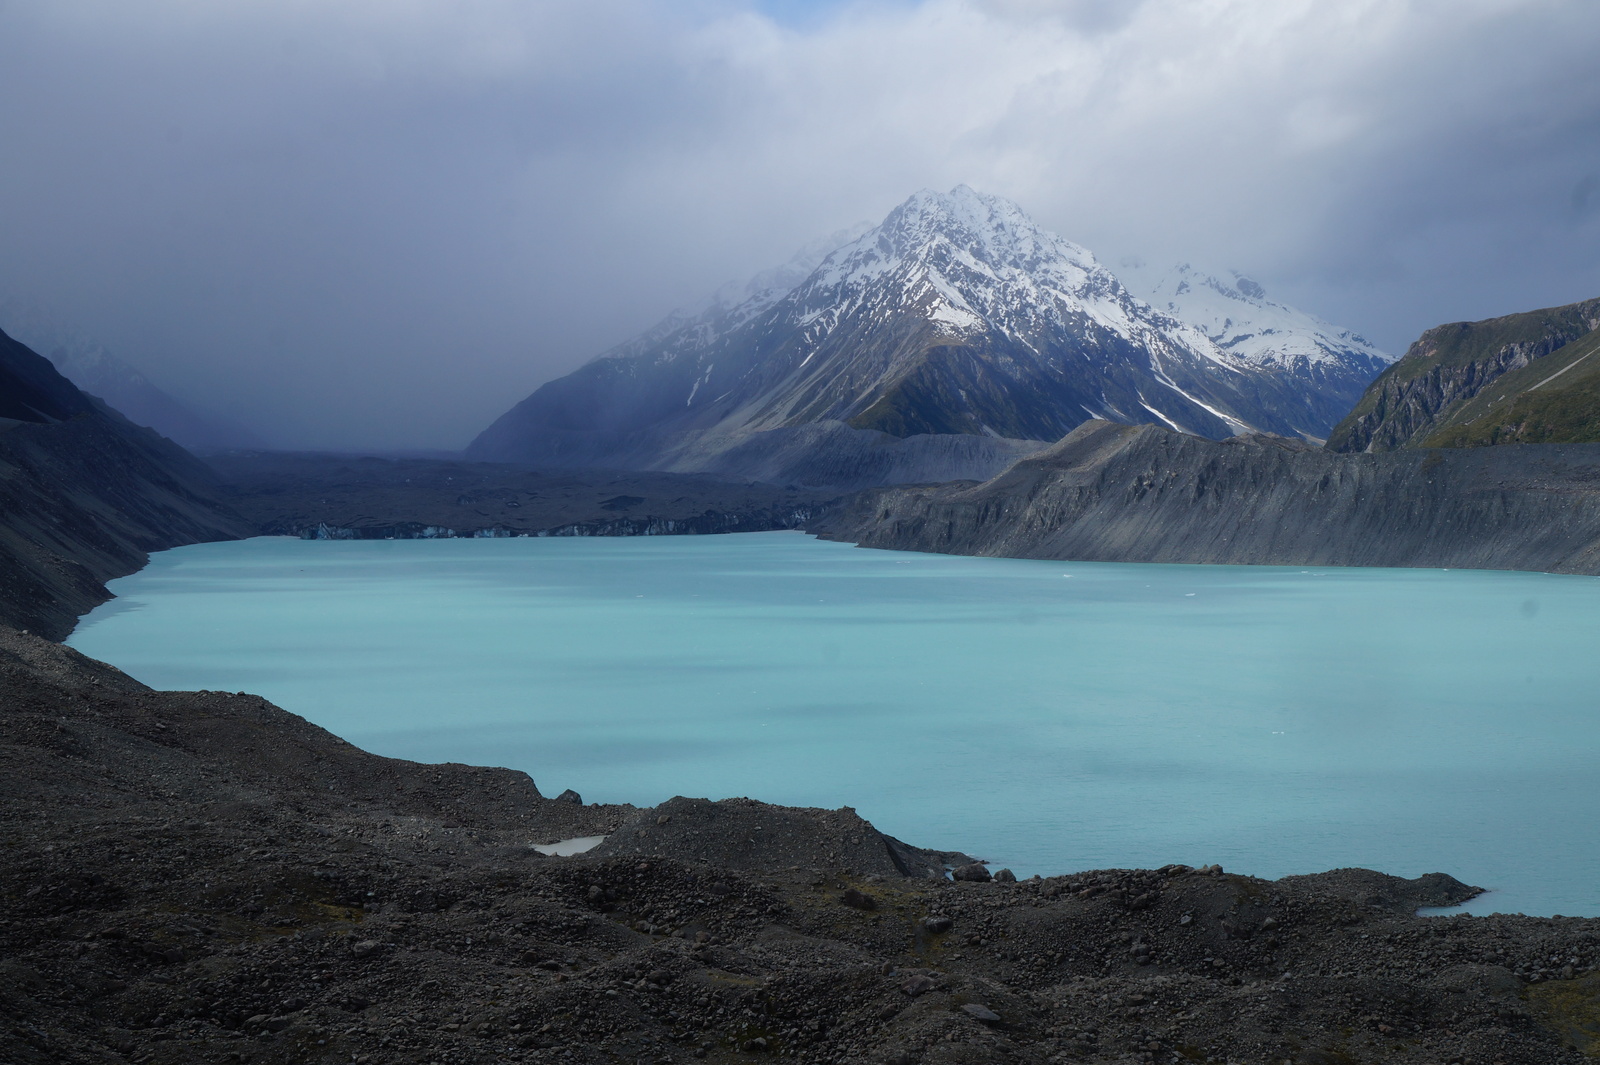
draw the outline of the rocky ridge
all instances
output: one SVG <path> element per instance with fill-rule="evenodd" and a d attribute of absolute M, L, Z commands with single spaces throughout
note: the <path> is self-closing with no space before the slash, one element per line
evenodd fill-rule
<path fill-rule="evenodd" d="M 1303 443 L 1260 434 L 1214 442 L 1157 427 L 1093 422 L 986 482 L 888 487 L 860 494 L 811 525 L 811 532 L 872 547 L 993 556 L 1127 562 L 1440 567 L 1600 573 L 1600 444 L 1536 445 L 1344 455 L 1311 448 Z"/>
<path fill-rule="evenodd" d="M 1514 444 L 1600 442 L 1600 360 L 1594 357 L 1600 349 L 1600 329 L 1570 342 L 1527 366 L 1509 371 L 1470 398 L 1454 403 L 1423 442 L 1424 446 L 1453 447 Z"/>

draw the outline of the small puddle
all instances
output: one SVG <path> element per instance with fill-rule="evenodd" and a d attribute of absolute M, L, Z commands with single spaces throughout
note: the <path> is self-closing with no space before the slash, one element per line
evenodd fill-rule
<path fill-rule="evenodd" d="M 533 845 L 532 849 L 542 854 L 550 856 L 570 856 L 587 852 L 602 843 L 607 836 L 592 836 L 576 837 L 562 840 L 549 844 Z"/>

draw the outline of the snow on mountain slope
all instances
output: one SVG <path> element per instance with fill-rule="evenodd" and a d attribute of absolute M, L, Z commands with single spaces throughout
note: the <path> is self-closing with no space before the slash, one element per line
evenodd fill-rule
<path fill-rule="evenodd" d="M 1201 329 L 1218 347 L 1255 365 L 1290 370 L 1316 365 L 1345 365 L 1374 375 L 1396 359 L 1353 331 L 1336 327 L 1309 313 L 1269 299 L 1262 285 L 1235 271 L 1226 280 L 1183 263 L 1159 275 L 1140 270 L 1124 271 L 1124 282 L 1154 307 Z"/>
<path fill-rule="evenodd" d="M 1217 341 L 1206 330 L 1136 299 L 1088 250 L 1041 228 L 1013 203 L 959 186 L 948 193 L 921 191 L 893 210 L 881 224 L 835 247 L 802 276 L 805 259 L 714 298 L 698 311 L 677 315 L 565 377 L 544 386 L 482 433 L 470 450 L 479 457 L 544 462 L 582 454 L 590 462 L 661 463 L 648 468 L 698 469 L 755 434 L 825 423 L 902 439 L 945 434 L 1042 441 L 1056 440 L 1088 418 L 1151 423 L 1214 438 L 1257 429 L 1318 439 L 1349 407 L 1374 368 L 1351 387 L 1349 368 L 1297 350 L 1273 361 L 1247 338 L 1221 331 Z"/>
<path fill-rule="evenodd" d="M 877 287 L 888 280 L 899 289 L 873 308 L 880 314 L 901 312 L 922 303 L 927 317 L 955 337 L 990 329 L 1027 344 L 1030 336 L 1049 330 L 1071 330 L 1086 321 L 1126 337 L 1161 333 L 1228 368 L 1237 368 L 1233 361 L 1176 322 L 1146 320 L 1117 280 L 1084 248 L 1037 227 L 1014 203 L 959 186 L 947 195 L 919 192 L 889 216 L 884 225 L 829 256 L 796 294 L 809 309 L 802 322 L 846 318 Z"/>
<path fill-rule="evenodd" d="M 710 302 L 711 307 L 723 307 L 733 311 L 736 317 L 745 320 L 768 308 L 808 279 L 820 264 L 834 251 L 856 240 L 875 227 L 869 222 L 862 222 L 809 243 L 803 247 L 786 263 L 763 271 L 744 283 L 731 282 L 715 293 Z"/>
<path fill-rule="evenodd" d="M 773 311 L 793 333 L 787 344 L 794 373 L 781 392 L 750 406 L 751 424 L 767 428 L 830 417 L 904 436 L 920 432 L 958 432 L 1051 439 L 1092 414 L 1132 421 L 1157 420 L 1211 436 L 1255 428 L 1256 417 L 1212 378 L 1251 369 L 1190 327 L 1142 307 L 1087 250 L 1039 227 L 1013 203 L 959 186 L 947 194 L 919 192 L 891 213 L 882 225 L 832 254 Z M 1142 386 L 1107 388 L 1106 372 L 1122 368 L 1143 378 Z M 883 338 L 909 329 L 922 334 L 886 349 Z"/>

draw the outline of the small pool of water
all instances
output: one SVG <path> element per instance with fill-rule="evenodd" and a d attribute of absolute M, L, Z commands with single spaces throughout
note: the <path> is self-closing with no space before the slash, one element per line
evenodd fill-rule
<path fill-rule="evenodd" d="M 789 532 L 706 537 L 327 542 L 266 538 L 161 552 L 79 627 L 70 644 L 159 688 L 253 690 L 367 749 L 409 759 L 507 765 L 528 771 L 548 796 L 573 787 L 587 800 L 652 804 L 677 794 L 856 809 L 886 831 L 920 845 L 966 850 L 1029 876 L 1098 867 L 1212 863 L 1268 877 L 1356 864 L 1408 876 L 1439 870 L 1496 890 L 1468 909 L 1600 916 L 1600 652 L 1600 579 L 1501 572 L 1090 564 L 971 558 L 862 550 Z"/>

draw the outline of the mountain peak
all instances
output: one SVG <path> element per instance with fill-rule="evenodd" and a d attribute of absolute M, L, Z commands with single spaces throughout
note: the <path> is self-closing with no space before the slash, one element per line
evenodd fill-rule
<path fill-rule="evenodd" d="M 1132 300 L 1089 251 L 1038 226 L 1016 203 L 959 185 L 946 194 L 922 189 L 892 210 L 880 225 L 832 253 L 791 297 L 818 339 L 861 306 L 877 306 L 885 313 L 921 319 L 946 336 L 969 336 L 984 332 L 1016 337 L 1059 326 L 1063 313 L 1082 315 L 1115 330 L 1128 320 Z"/>
<path fill-rule="evenodd" d="M 879 234 L 899 255 L 913 254 L 943 241 L 990 265 L 1026 263 L 1053 257 L 1064 258 L 1086 268 L 1097 265 L 1091 252 L 1040 227 L 1016 203 L 1004 198 L 978 192 L 963 183 L 944 193 L 924 189 L 915 194 L 891 211 L 879 229 Z"/>

